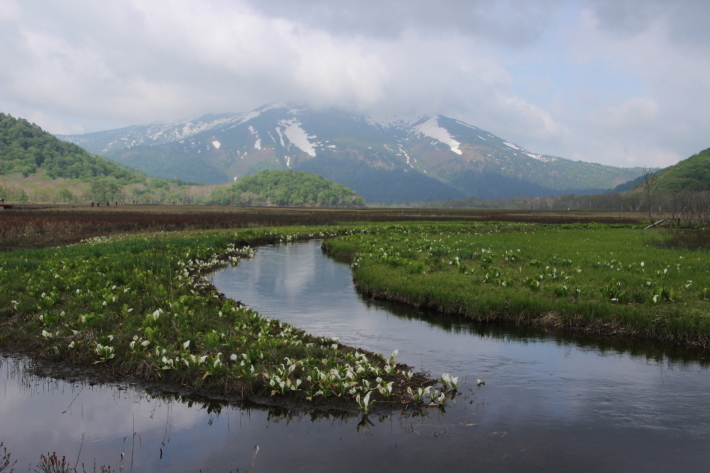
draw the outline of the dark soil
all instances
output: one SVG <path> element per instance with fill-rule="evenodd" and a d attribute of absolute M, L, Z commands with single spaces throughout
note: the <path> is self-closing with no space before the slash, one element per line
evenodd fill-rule
<path fill-rule="evenodd" d="M 492 221 L 531 222 L 557 224 L 584 223 L 602 223 L 633 224 L 639 221 L 634 214 L 589 213 L 579 212 L 535 212 L 514 210 L 379 208 L 354 209 L 324 208 L 235 207 L 133 205 L 97 209 L 89 207 L 26 208 L 0 211 L 0 252 L 23 248 L 39 248 L 72 244 L 88 238 L 115 234 L 237 228 L 268 226 L 312 225 L 331 225 L 350 222 L 446 221 Z"/>

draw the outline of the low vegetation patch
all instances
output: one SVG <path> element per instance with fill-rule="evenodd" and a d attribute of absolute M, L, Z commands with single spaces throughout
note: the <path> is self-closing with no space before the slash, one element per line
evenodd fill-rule
<path fill-rule="evenodd" d="M 0 255 L 0 347 L 23 351 L 40 357 L 92 368 L 107 377 L 134 377 L 175 390 L 193 392 L 222 399 L 247 400 L 284 405 L 303 407 L 307 405 L 369 410 L 373 404 L 396 406 L 402 401 L 443 406 L 449 395 L 457 389 L 457 379 L 449 375 L 442 376 L 440 389 L 430 390 L 434 381 L 395 362 L 396 350 L 389 358 L 340 345 L 338 340 L 314 337 L 294 327 L 263 316 L 233 300 L 225 299 L 204 278 L 209 272 L 253 255 L 252 245 L 292 241 L 374 231 L 377 226 L 347 227 L 311 227 L 100 237 L 71 246 L 38 250 L 18 250 Z"/>
<path fill-rule="evenodd" d="M 705 347 L 710 346 L 710 260 L 705 250 L 692 251 L 685 248 L 658 248 L 650 243 L 639 226 L 587 224 L 549 225 L 517 223 L 434 223 L 394 225 L 390 229 L 374 233 L 350 235 L 325 241 L 327 251 L 352 262 L 355 283 L 362 293 L 453 314 L 461 314 L 480 321 L 501 320 L 582 329 L 602 333 L 628 334 Z"/>

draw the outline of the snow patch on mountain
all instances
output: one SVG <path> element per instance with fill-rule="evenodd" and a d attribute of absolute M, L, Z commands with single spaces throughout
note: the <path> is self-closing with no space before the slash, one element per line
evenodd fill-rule
<path fill-rule="evenodd" d="M 236 126 L 247 122 L 253 119 L 258 117 L 261 113 L 260 111 L 254 110 L 243 115 L 238 122 L 233 126 Z"/>
<path fill-rule="evenodd" d="M 288 120 L 280 120 L 278 124 L 284 127 L 283 133 L 287 137 L 289 141 L 301 150 L 313 157 L 317 156 L 313 144 L 308 140 L 317 137 L 313 136 L 309 136 L 301 127 L 301 123 L 294 119 Z"/>
<path fill-rule="evenodd" d="M 176 123 L 176 125 L 183 124 L 183 126 L 173 132 L 173 135 L 178 138 L 191 136 L 201 132 L 233 121 L 240 118 L 240 116 L 234 117 L 233 115 L 216 119 L 203 121 L 199 119 L 195 121 L 190 120 Z M 159 132 L 158 136 L 162 134 L 170 128 L 174 127 L 175 125 L 167 125 L 164 129 Z"/>
<path fill-rule="evenodd" d="M 277 102 L 279 103 L 275 103 L 264 106 L 257 109 L 255 109 L 262 113 L 272 109 L 287 108 L 289 108 L 289 105 L 283 102 Z"/>
<path fill-rule="evenodd" d="M 439 126 L 437 117 L 432 117 L 423 123 L 415 127 L 416 130 L 421 133 L 449 146 L 454 153 L 462 155 L 462 151 L 459 148 L 460 143 L 453 138 L 445 128 Z"/>
<path fill-rule="evenodd" d="M 531 153 L 527 152 L 526 155 L 534 159 L 544 162 L 551 162 L 556 160 L 558 158 L 556 158 L 549 156 L 544 156 Z"/>
<path fill-rule="evenodd" d="M 219 149 L 221 145 L 221 143 L 219 141 L 215 140 L 210 143 L 217 149 Z"/>
<path fill-rule="evenodd" d="M 406 165 L 407 163 L 410 167 L 414 168 L 413 163 L 412 165 L 410 161 L 410 157 L 407 153 L 402 147 L 400 143 L 399 145 L 399 149 L 402 154 L 406 157 Z"/>
<path fill-rule="evenodd" d="M 469 124 L 460 120 L 454 119 L 458 124 L 465 126 L 471 129 L 480 131 L 480 129 L 479 128 Z"/>
<path fill-rule="evenodd" d="M 277 127 L 275 130 L 277 133 L 279 137 L 280 143 L 281 146 L 285 148 L 286 146 L 284 142 L 283 136 L 281 132 L 281 129 Z"/>
<path fill-rule="evenodd" d="M 259 138 L 257 138 L 255 142 L 254 147 L 255 149 L 260 150 L 261 148 L 261 139 Z"/>

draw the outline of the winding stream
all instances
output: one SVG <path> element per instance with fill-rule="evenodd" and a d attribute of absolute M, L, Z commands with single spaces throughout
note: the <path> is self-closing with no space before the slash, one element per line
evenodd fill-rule
<path fill-rule="evenodd" d="M 265 314 L 315 334 L 341 338 L 340 342 L 387 354 L 398 348 L 398 360 L 437 376 L 446 370 L 465 379 L 461 395 L 442 412 L 432 408 L 426 416 L 400 415 L 362 420 L 355 418 L 291 416 L 287 413 L 153 397 L 128 385 L 95 386 L 27 375 L 23 360 L 0 358 L 0 439 L 17 460 L 16 471 L 23 471 L 44 452 L 55 451 L 88 466 L 110 464 L 117 470 L 122 456 L 123 471 L 227 472 L 232 471 L 395 471 L 408 472 L 457 471 L 694 472 L 706 471 L 710 462 L 710 373 L 705 359 L 645 343 L 542 334 L 536 331 L 480 325 L 364 299 L 355 294 L 348 266 L 322 255 L 319 241 L 261 248 L 255 258 L 214 274 L 213 282 L 219 290 Z M 475 385 L 478 377 L 487 383 L 479 388 Z"/>

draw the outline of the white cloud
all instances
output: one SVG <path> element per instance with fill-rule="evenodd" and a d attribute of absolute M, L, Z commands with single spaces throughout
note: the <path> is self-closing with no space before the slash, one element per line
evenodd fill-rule
<path fill-rule="evenodd" d="M 0 0 L 0 21 L 4 22 L 15 21 L 19 20 L 21 16 L 21 9 L 18 3 L 14 0 Z"/>
<path fill-rule="evenodd" d="M 684 2 L 684 9 L 672 8 L 657 0 L 645 2 L 590 0 L 580 2 L 545 0 L 527 2 L 446 0 L 441 2 L 349 1 L 334 3 L 321 0 L 277 0 L 273 2 L 172 0 L 164 2 L 68 0 L 64 3 L 0 0 L 0 109 L 32 120 L 54 132 L 89 131 L 152 121 L 172 121 L 208 113 L 245 111 L 266 103 L 280 101 L 306 102 L 316 106 L 335 105 L 381 115 L 396 112 L 440 113 L 462 119 L 536 152 L 618 164 L 632 164 L 647 155 L 667 165 L 707 146 L 703 124 L 710 122 L 710 108 L 702 104 L 710 94 L 710 57 L 705 53 L 710 35 L 703 30 L 691 35 L 682 26 L 696 26 L 710 9 Z"/>
<path fill-rule="evenodd" d="M 618 105 L 614 105 L 606 108 L 594 118 L 595 124 L 597 127 L 610 129 L 616 131 L 626 132 L 630 129 L 634 130 L 640 126 L 646 128 L 654 125 L 658 120 L 660 113 L 660 107 L 658 103 L 647 97 L 637 97 L 626 101 Z"/>

